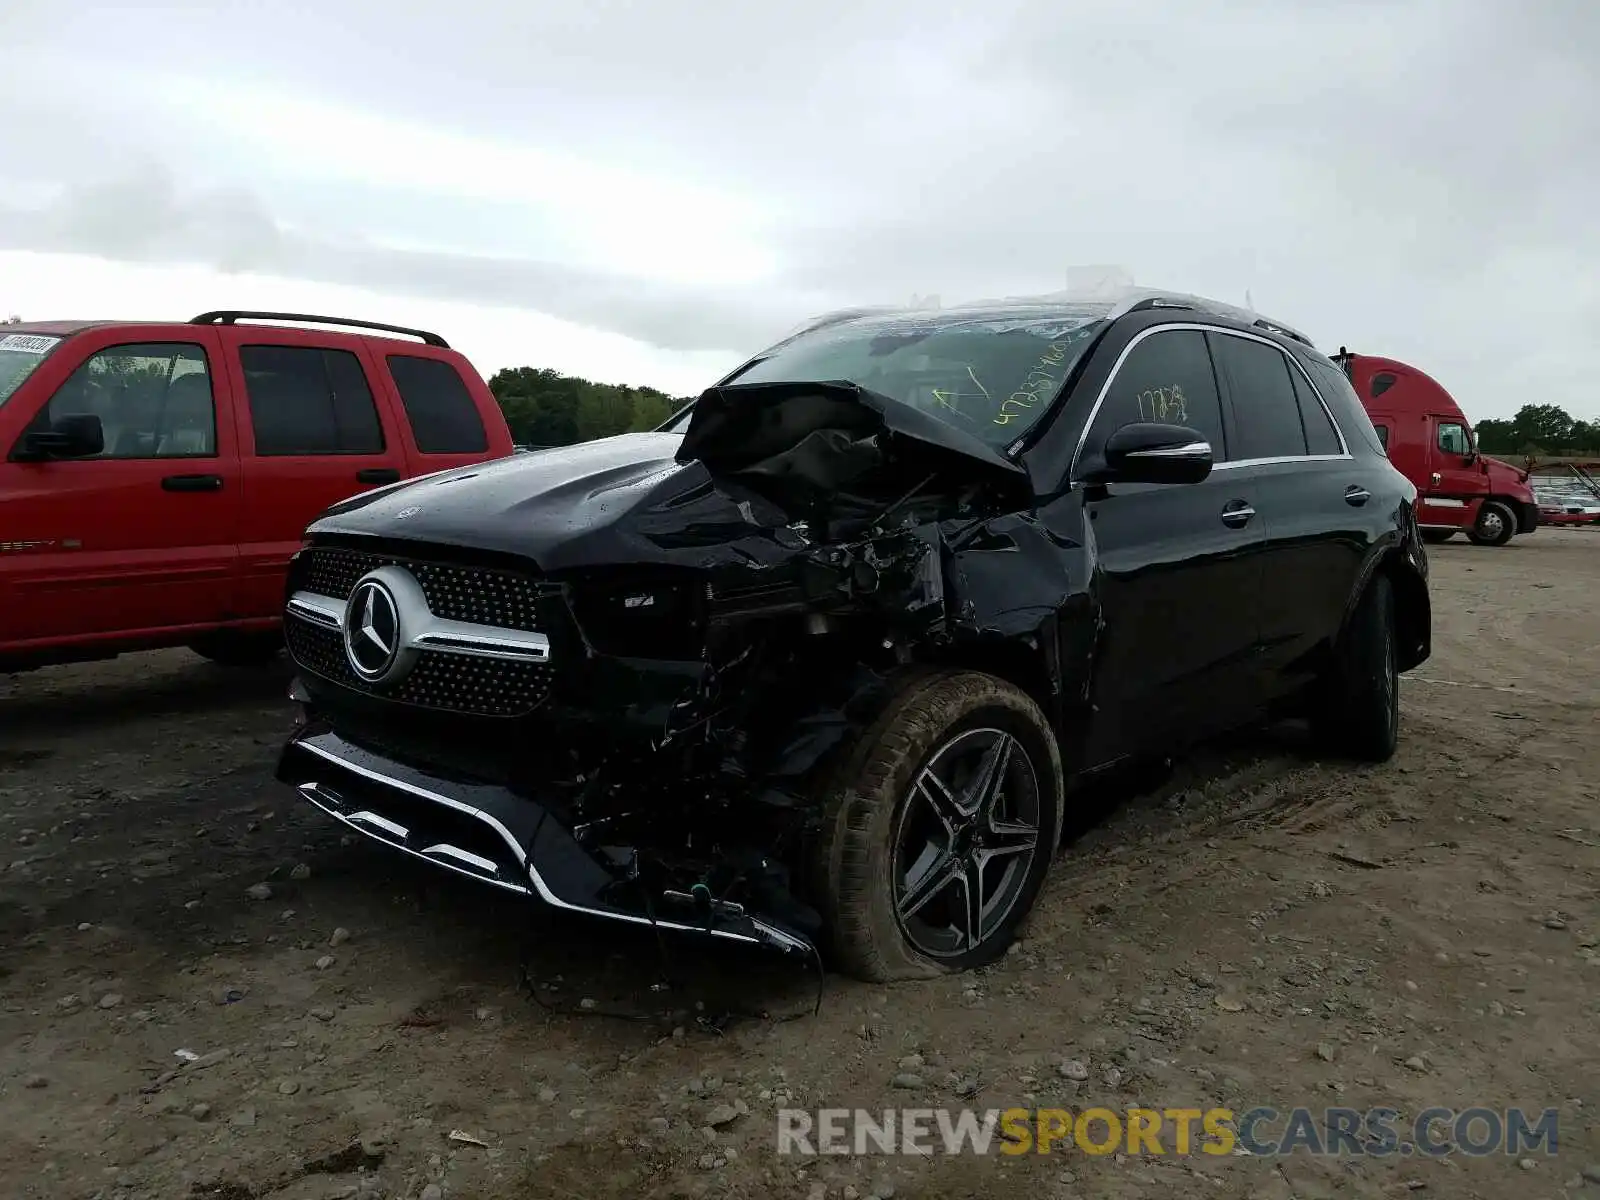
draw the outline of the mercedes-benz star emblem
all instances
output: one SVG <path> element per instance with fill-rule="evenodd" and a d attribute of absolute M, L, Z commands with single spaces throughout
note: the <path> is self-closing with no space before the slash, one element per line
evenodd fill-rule
<path fill-rule="evenodd" d="M 349 598 L 345 614 L 344 641 L 349 663 L 358 676 L 368 683 L 379 682 L 389 675 L 395 665 L 401 641 L 399 608 L 388 586 L 379 579 L 368 578 L 359 582 Z"/>

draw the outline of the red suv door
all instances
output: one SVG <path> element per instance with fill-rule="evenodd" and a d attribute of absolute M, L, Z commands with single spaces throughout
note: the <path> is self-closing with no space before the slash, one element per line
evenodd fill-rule
<path fill-rule="evenodd" d="M 239 617 L 275 617 L 280 613 L 287 562 L 300 544 L 304 528 L 328 506 L 368 488 L 400 479 L 407 466 L 394 414 L 383 390 L 373 386 L 372 363 L 360 337 L 259 326 L 236 326 L 222 332 L 228 347 L 228 366 L 243 402 L 238 406 L 245 500 L 240 541 L 241 573 L 235 608 Z"/>
<path fill-rule="evenodd" d="M 79 332 L 9 404 L 30 408 L 20 435 L 7 447 L 0 492 L 0 573 L 11 597 L 1 638 L 12 645 L 213 625 L 224 618 L 237 566 L 236 543 L 242 500 L 239 460 L 219 339 L 211 329 L 125 326 Z M 97 417 L 104 448 L 92 456 L 27 461 L 27 438 L 70 415 Z"/>

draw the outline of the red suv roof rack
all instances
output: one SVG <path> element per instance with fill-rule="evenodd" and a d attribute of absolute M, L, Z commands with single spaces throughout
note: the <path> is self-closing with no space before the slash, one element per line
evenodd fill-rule
<path fill-rule="evenodd" d="M 313 323 L 335 325 L 367 329 L 416 337 L 429 346 L 449 349 L 449 345 L 440 335 L 419 329 L 348 318 L 296 313 L 238 310 L 219 310 L 198 314 L 188 323 L 200 325 L 222 324 L 231 325 L 242 319 Z"/>

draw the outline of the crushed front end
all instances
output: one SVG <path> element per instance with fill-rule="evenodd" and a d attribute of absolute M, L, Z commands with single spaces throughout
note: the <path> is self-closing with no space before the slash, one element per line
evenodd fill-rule
<path fill-rule="evenodd" d="M 337 508 L 317 524 L 291 566 L 285 624 L 304 721 L 282 753 L 277 777 L 348 828 L 451 871 L 576 912 L 808 953 L 822 930 L 803 877 L 817 780 L 852 733 L 870 720 L 877 688 L 906 663 L 937 657 L 972 619 L 950 596 L 952 535 L 977 530 L 1018 482 L 938 448 L 895 454 L 881 427 L 851 430 L 845 447 L 823 457 L 838 477 L 775 486 L 677 454 L 679 438 L 638 434 L 469 469 Z"/>

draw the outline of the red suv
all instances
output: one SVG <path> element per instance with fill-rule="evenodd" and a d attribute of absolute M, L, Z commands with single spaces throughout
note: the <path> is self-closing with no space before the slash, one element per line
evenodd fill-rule
<path fill-rule="evenodd" d="M 231 311 L 204 313 L 187 323 L 41 322 L 0 326 L 0 671 L 109 656 L 128 650 L 185 645 L 220 663 L 263 662 L 278 653 L 285 570 L 307 524 L 327 507 L 369 487 L 512 454 L 512 439 L 496 401 L 471 364 L 436 334 L 361 321 L 294 314 Z M 239 323 L 245 319 L 343 326 L 362 333 Z"/>

